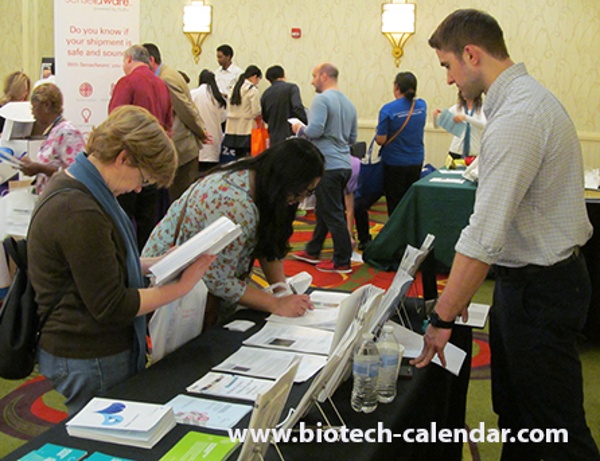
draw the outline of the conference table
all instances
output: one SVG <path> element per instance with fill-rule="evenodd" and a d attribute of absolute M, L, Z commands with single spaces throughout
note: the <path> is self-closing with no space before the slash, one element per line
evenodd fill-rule
<path fill-rule="evenodd" d="M 380 232 L 363 254 L 364 261 L 382 270 L 396 270 L 407 244 L 418 248 L 429 233 L 435 236 L 433 253 L 435 261 L 430 270 L 435 273 L 445 273 L 449 271 L 455 254 L 454 248 L 462 230 L 468 224 L 475 202 L 476 184 L 466 180 L 460 184 L 462 170 L 446 170 L 442 169 L 425 176 L 411 186 Z M 588 216 L 595 230 L 590 240 L 582 247 L 592 284 L 592 295 L 587 320 L 583 332 L 589 339 L 600 342 L 600 230 L 600 191 L 585 190 L 585 197 Z M 423 277 L 430 278 L 423 269 Z"/>
<path fill-rule="evenodd" d="M 373 414 L 355 413 L 350 407 L 351 379 L 343 383 L 332 398 L 348 428 L 372 429 L 381 421 L 385 427 L 397 433 L 408 428 L 429 428 L 433 424 L 440 428 L 464 428 L 467 389 L 469 380 L 472 337 L 470 327 L 455 327 L 451 341 L 468 353 L 460 372 L 457 377 L 433 363 L 424 369 L 413 369 L 412 378 L 400 378 L 397 385 L 398 396 L 391 404 L 381 404 Z M 259 330 L 265 322 L 266 314 L 255 311 L 244 310 L 236 312 L 234 318 L 254 321 L 256 325 L 246 332 L 231 332 L 219 326 L 211 328 L 166 357 L 108 392 L 107 397 L 156 403 L 164 403 L 179 394 L 185 394 L 186 388 L 238 349 L 244 340 Z M 356 460 L 461 460 L 462 443 L 409 443 L 394 438 L 391 443 L 291 443 L 278 445 L 286 461 L 347 459 Z M 49 442 L 68 447 L 87 450 L 88 454 L 97 452 L 133 460 L 158 460 L 189 431 L 196 431 L 197 427 L 178 424 L 151 450 L 89 440 L 68 436 L 63 421 L 8 455 L 5 460 L 16 460 Z M 297 404 L 309 386 L 309 382 L 293 385 L 284 413 Z M 323 421 L 317 409 L 313 407 L 303 420 L 308 424 L 316 424 Z M 327 402 L 323 408 L 333 424 L 337 424 L 337 417 Z M 273 461 L 280 459 L 274 448 L 270 446 L 265 459 Z M 248 414 L 236 427 L 247 427 L 250 419 Z M 223 432 L 204 429 L 201 431 L 227 435 Z M 238 450 L 230 459 L 237 459 Z"/>
<path fill-rule="evenodd" d="M 455 254 L 454 247 L 462 230 L 466 225 L 473 210 L 475 199 L 476 185 L 462 177 L 462 170 L 436 170 L 413 184 L 407 192 L 379 233 L 363 254 L 364 261 L 382 270 L 396 270 L 407 244 L 419 248 L 428 233 L 435 236 L 434 251 L 437 273 L 447 272 L 451 266 Z"/>

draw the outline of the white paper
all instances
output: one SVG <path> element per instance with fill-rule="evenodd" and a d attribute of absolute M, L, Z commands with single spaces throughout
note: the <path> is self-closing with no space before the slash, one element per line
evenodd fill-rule
<path fill-rule="evenodd" d="M 485 326 L 489 313 L 490 305 L 481 304 L 477 303 L 470 303 L 468 310 L 468 322 L 463 322 L 461 316 L 457 317 L 455 321 L 455 325 L 461 325 L 473 327 L 478 328 L 482 328 Z"/>
<path fill-rule="evenodd" d="M 338 308 L 317 308 L 313 310 L 307 310 L 303 316 L 297 317 L 286 317 L 273 314 L 266 318 L 267 322 L 272 322 L 289 325 L 310 327 L 334 332 L 339 312 Z"/>
<path fill-rule="evenodd" d="M 214 367 L 212 370 L 270 379 L 276 379 L 287 370 L 296 356 L 301 357 L 301 362 L 295 378 L 295 382 L 300 383 L 306 381 L 325 365 L 327 358 L 323 356 L 319 356 L 306 354 L 297 354 L 289 352 L 241 346 L 241 348 L 221 363 Z"/>
<path fill-rule="evenodd" d="M 288 118 L 288 122 L 292 125 L 293 125 L 297 123 L 303 124 L 301 125 L 304 126 L 306 125 L 299 119 L 297 118 Z"/>
<path fill-rule="evenodd" d="M 222 216 L 193 237 L 167 254 L 149 269 L 155 278 L 154 283 L 158 285 L 164 284 L 171 280 L 202 254 L 216 254 L 236 239 L 242 232 L 240 226 L 234 223 L 226 217 Z"/>
<path fill-rule="evenodd" d="M 275 382 L 268 380 L 215 372 L 210 372 L 186 388 L 188 392 L 192 393 L 254 401 L 259 394 L 263 394 L 271 388 Z"/>
<path fill-rule="evenodd" d="M 323 308 L 335 308 L 339 307 L 343 300 L 349 297 L 351 295 L 349 293 L 332 291 L 314 290 L 310 295 L 311 302 L 312 302 L 316 309 Z"/>
<path fill-rule="evenodd" d="M 461 169 L 459 170 L 455 169 L 449 170 L 451 169 L 440 169 L 437 171 L 443 175 L 447 174 L 450 175 L 460 175 L 465 171 Z"/>
<path fill-rule="evenodd" d="M 434 178 L 429 179 L 429 182 L 450 183 L 459 184 L 463 184 L 467 180 L 463 179 L 453 178 L 438 177 L 434 177 Z"/>
<path fill-rule="evenodd" d="M 251 328 L 255 325 L 255 322 L 247 320 L 235 320 L 223 325 L 223 329 L 224 328 L 231 330 L 229 331 L 244 332 Z"/>
<path fill-rule="evenodd" d="M 251 405 L 236 404 L 187 396 L 180 394 L 165 404 L 165 406 L 172 407 L 177 423 L 209 428 L 226 430 L 233 427 L 247 414 L 253 409 Z"/>
<path fill-rule="evenodd" d="M 13 190 L 8 194 L 1 198 L 5 219 L 3 231 L 8 235 L 26 237 L 33 210 L 37 202 L 38 196 L 33 194 L 30 187 L 25 187 Z"/>
<path fill-rule="evenodd" d="M 333 337 L 333 332 L 305 327 L 271 322 L 267 322 L 260 331 L 242 342 L 247 345 L 288 351 L 327 355 L 330 349 Z"/>
<path fill-rule="evenodd" d="M 424 341 L 423 336 L 394 322 L 388 322 L 394 327 L 394 334 L 400 344 L 405 347 L 404 353 L 404 357 L 411 358 L 415 358 L 420 355 L 424 345 Z M 444 349 L 444 353 L 447 365 L 445 368 L 453 374 L 458 376 L 463 363 L 466 356 L 466 352 L 451 343 L 447 343 Z M 432 362 L 440 366 L 442 366 L 439 356 L 435 355 Z"/>

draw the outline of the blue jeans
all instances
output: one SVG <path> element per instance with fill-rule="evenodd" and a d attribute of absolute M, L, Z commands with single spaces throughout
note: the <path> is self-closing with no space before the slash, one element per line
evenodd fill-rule
<path fill-rule="evenodd" d="M 52 382 L 55 390 L 66 397 L 66 404 L 70 417 L 82 409 L 93 397 L 104 393 L 133 375 L 131 351 L 129 350 L 110 356 L 92 359 L 76 359 L 55 356 L 39 348 L 38 353 L 39 371 Z"/>
<path fill-rule="evenodd" d="M 568 429 L 568 443 L 504 443 L 502 453 L 502 461 L 541 460 L 600 460 L 599 453 L 586 423 L 583 405 L 583 387 L 581 365 L 576 347 L 577 337 L 585 322 L 591 294 L 590 282 L 583 256 L 578 255 L 550 267 L 529 266 L 522 269 L 497 268 L 493 306 L 490 312 L 490 335 L 493 407 L 499 418 L 498 423 L 501 428 L 509 428 L 515 438 L 519 429 Z"/>
<path fill-rule="evenodd" d="M 331 233 L 334 249 L 333 258 L 334 266 L 349 265 L 352 254 L 352 247 L 345 217 L 344 200 L 344 189 L 351 175 L 351 169 L 338 169 L 325 171 L 315 191 L 316 199 L 316 223 L 312 238 L 308 243 L 305 250 L 309 255 L 318 257 L 328 232 Z"/>

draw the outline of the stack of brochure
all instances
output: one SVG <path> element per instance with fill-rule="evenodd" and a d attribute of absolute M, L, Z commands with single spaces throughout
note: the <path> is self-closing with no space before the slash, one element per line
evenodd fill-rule
<path fill-rule="evenodd" d="M 149 268 L 150 272 L 154 275 L 154 284 L 159 285 L 167 283 L 175 278 L 188 266 L 202 254 L 216 254 L 242 234 L 241 227 L 226 217 L 220 217 L 196 235 L 166 255 L 158 262 Z"/>
<path fill-rule="evenodd" d="M 169 432 L 176 424 L 173 410 L 167 406 L 155 404 L 100 398 L 94 398 L 71 420 L 66 425 L 67 433 L 72 436 L 94 440 L 144 448 L 151 448 Z"/>

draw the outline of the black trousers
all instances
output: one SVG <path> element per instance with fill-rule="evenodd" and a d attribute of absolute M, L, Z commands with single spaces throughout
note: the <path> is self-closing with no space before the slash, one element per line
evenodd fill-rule
<path fill-rule="evenodd" d="M 336 266 L 345 265 L 350 265 L 352 248 L 344 211 L 344 189 L 351 175 L 351 169 L 337 169 L 325 171 L 316 189 L 316 223 L 311 240 L 307 244 L 305 249 L 308 254 L 315 256 L 319 256 L 328 233 L 330 233 L 333 241 L 334 250 L 332 258 Z"/>
<path fill-rule="evenodd" d="M 583 405 L 583 387 L 581 366 L 576 345 L 577 336 L 585 322 L 591 294 L 590 282 L 583 255 L 575 255 L 550 267 L 530 266 L 517 269 L 497 268 L 493 305 L 490 316 L 490 335 L 493 408 L 498 415 L 500 428 L 511 430 L 508 442 L 503 444 L 502 461 L 544 460 L 549 461 L 599 460 L 600 456 L 585 420 Z M 519 430 L 567 429 L 569 443 L 521 443 L 516 438 Z M 540 435 L 536 430 L 528 435 Z"/>
<path fill-rule="evenodd" d="M 395 166 L 383 164 L 383 175 L 384 191 L 387 204 L 388 216 L 391 216 L 396 207 L 412 184 L 417 181 L 420 177 L 422 165 Z"/>

